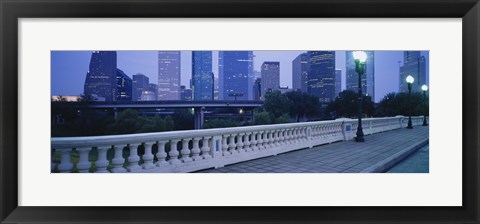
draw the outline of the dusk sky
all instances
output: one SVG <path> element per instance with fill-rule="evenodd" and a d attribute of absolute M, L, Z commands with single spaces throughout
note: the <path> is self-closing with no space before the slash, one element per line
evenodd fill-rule
<path fill-rule="evenodd" d="M 51 54 L 51 95 L 79 95 L 83 93 L 83 87 L 88 69 L 91 55 L 91 51 L 52 51 Z M 375 51 L 375 101 L 377 102 L 381 100 L 385 94 L 398 91 L 399 79 L 399 60 L 403 66 L 403 51 Z M 137 73 L 142 73 L 150 78 L 150 83 L 157 84 L 158 74 L 158 66 L 157 51 L 117 51 L 117 67 L 122 70 L 130 77 Z M 292 87 L 292 62 L 294 58 L 305 51 L 254 51 L 254 64 L 255 70 L 260 71 L 261 64 L 265 61 L 280 61 L 280 85 Z M 191 77 L 191 51 L 182 51 L 181 56 L 181 84 L 187 86 Z M 342 91 L 345 87 L 345 51 L 336 51 L 336 69 L 342 69 Z M 218 51 L 214 51 L 212 65 L 213 71 L 216 76 L 218 75 Z M 429 55 L 426 51 L 421 54 L 426 57 L 427 65 L 427 83 L 429 79 Z"/>

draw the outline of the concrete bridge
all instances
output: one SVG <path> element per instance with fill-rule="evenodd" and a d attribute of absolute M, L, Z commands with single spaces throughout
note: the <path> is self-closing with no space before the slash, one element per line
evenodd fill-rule
<path fill-rule="evenodd" d="M 233 164 L 271 156 L 302 149 L 309 149 L 327 144 L 347 141 L 354 148 L 369 147 L 364 144 L 391 144 L 388 142 L 368 139 L 367 143 L 357 143 L 352 141 L 357 127 L 357 119 L 343 119 L 328 121 L 294 123 L 227 128 L 135 134 L 86 137 L 70 137 L 52 138 L 52 159 L 51 168 L 52 172 L 110 172 L 114 173 L 133 172 L 191 172 L 213 168 L 218 168 Z M 382 118 L 369 118 L 363 120 L 364 134 L 376 136 L 380 133 L 405 128 L 407 124 L 407 117 L 401 116 Z M 422 124 L 423 117 L 412 117 L 413 125 L 417 126 Z"/>

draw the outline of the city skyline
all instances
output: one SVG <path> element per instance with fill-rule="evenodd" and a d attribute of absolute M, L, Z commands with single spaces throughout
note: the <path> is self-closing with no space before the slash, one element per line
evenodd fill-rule
<path fill-rule="evenodd" d="M 79 95 L 83 93 L 82 88 L 92 55 L 92 51 L 52 51 L 51 58 L 51 68 L 52 80 L 51 85 L 52 95 Z M 390 92 L 398 92 L 399 84 L 399 67 L 403 65 L 404 51 L 375 51 L 375 101 L 377 102 L 382 99 L 384 95 Z M 150 79 L 150 83 L 158 83 L 158 51 L 117 51 L 117 60 L 118 68 L 125 72 L 129 77 L 133 77 L 134 74 L 141 73 L 145 75 Z M 292 61 L 301 54 L 307 51 L 253 51 L 253 61 L 252 66 L 256 72 L 261 71 L 261 65 L 266 61 L 278 61 L 280 64 L 280 86 L 287 86 L 292 89 Z M 192 51 L 181 51 L 181 85 L 190 86 L 192 59 Z M 342 69 L 342 90 L 346 89 L 345 51 L 335 51 L 335 69 Z M 218 51 L 213 51 L 212 56 L 212 71 L 217 79 L 219 72 Z M 425 57 L 427 78 L 428 84 L 428 70 L 429 56 L 427 50 L 420 54 Z M 401 65 L 398 61 L 402 61 Z"/>

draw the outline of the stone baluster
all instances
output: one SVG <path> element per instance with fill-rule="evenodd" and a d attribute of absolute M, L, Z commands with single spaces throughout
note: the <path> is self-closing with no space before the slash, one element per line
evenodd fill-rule
<path fill-rule="evenodd" d="M 203 159 L 207 159 L 212 158 L 212 155 L 210 153 L 210 148 L 208 142 L 210 137 L 203 137 L 202 142 L 202 149 L 201 147 L 202 157 Z"/>
<path fill-rule="evenodd" d="M 296 143 L 300 142 L 299 137 L 299 130 L 298 128 L 294 128 L 293 131 L 293 138 L 295 143 Z"/>
<path fill-rule="evenodd" d="M 179 153 L 177 147 L 177 143 L 180 141 L 177 139 L 170 141 L 170 153 L 169 151 L 170 161 L 169 159 L 170 164 L 178 164 L 182 162 L 178 159 Z"/>
<path fill-rule="evenodd" d="M 193 161 L 197 161 L 202 159 L 202 157 L 200 157 L 200 152 L 202 152 L 199 147 L 199 141 L 202 139 L 197 137 L 192 139 L 192 151 L 191 149 L 192 155 L 192 159 Z"/>
<path fill-rule="evenodd" d="M 141 168 L 139 165 L 140 158 L 138 154 L 138 146 L 141 144 L 135 143 L 133 144 L 129 144 L 129 147 L 130 155 L 127 159 L 127 160 L 129 163 L 128 167 L 127 168 L 128 172 L 136 172 L 142 169 Z"/>
<path fill-rule="evenodd" d="M 277 130 L 274 130 L 273 133 L 273 138 L 274 142 L 273 140 L 272 144 L 275 148 L 276 147 L 280 146 L 279 139 L 279 132 L 281 131 Z"/>
<path fill-rule="evenodd" d="M 123 157 L 123 147 L 121 146 L 114 146 L 116 145 L 112 146 L 112 147 L 114 151 L 114 157 L 112 160 L 112 166 L 113 166 L 111 170 L 114 173 L 123 173 L 127 171 L 123 166 L 125 162 L 125 160 Z"/>
<path fill-rule="evenodd" d="M 292 143 L 291 139 L 292 135 L 292 133 L 291 129 L 287 129 L 286 134 L 286 138 L 285 136 L 286 142 L 286 144 L 290 144 Z"/>
<path fill-rule="evenodd" d="M 270 146 L 269 147 L 270 137 L 271 133 L 269 131 L 265 131 L 264 133 L 263 140 L 263 147 L 264 149 L 268 149 Z"/>
<path fill-rule="evenodd" d="M 182 142 L 182 148 L 180 152 L 181 154 L 181 161 L 185 163 L 193 161 L 192 160 L 192 158 L 190 158 L 189 139 L 183 139 Z"/>
<path fill-rule="evenodd" d="M 258 149 L 257 142 L 256 138 L 257 140 L 257 136 L 258 132 L 252 132 L 251 136 L 250 147 L 252 150 L 253 151 L 259 150 Z"/>
<path fill-rule="evenodd" d="M 71 161 L 71 156 L 70 154 L 72 150 L 72 148 L 66 148 L 57 150 L 61 152 L 61 161 L 58 167 L 59 172 L 63 173 L 67 173 L 71 172 L 74 166 L 74 165 Z"/>
<path fill-rule="evenodd" d="M 257 134 L 257 146 L 258 150 L 262 150 L 265 149 L 263 143 L 263 137 L 264 133 L 263 131 L 259 131 Z"/>
<path fill-rule="evenodd" d="M 157 141 L 158 151 L 156 155 L 158 160 L 156 164 L 156 166 L 160 167 L 161 166 L 166 165 L 168 164 L 167 160 L 166 162 L 167 154 L 165 150 L 165 146 L 166 142 L 164 141 L 159 141 L 158 143 Z"/>
<path fill-rule="evenodd" d="M 234 154 L 238 152 L 235 151 L 236 144 L 235 143 L 234 137 L 235 138 L 234 134 L 231 134 L 229 137 L 229 142 L 228 147 L 230 154 Z"/>
<path fill-rule="evenodd" d="M 100 146 L 98 147 L 97 148 L 98 154 L 98 158 L 96 162 L 95 163 L 96 169 L 96 173 L 109 173 L 109 171 L 107 169 L 108 164 L 109 166 L 109 162 L 107 159 L 107 152 L 110 148 L 111 150 L 111 146 Z"/>
<path fill-rule="evenodd" d="M 244 143 L 244 149 L 247 153 L 248 152 L 252 151 L 251 145 L 250 136 L 252 136 L 252 133 L 251 132 L 247 132 L 245 135 L 244 141 L 243 145 Z"/>
<path fill-rule="evenodd" d="M 243 143 L 243 136 L 246 134 L 242 133 L 238 133 L 237 136 L 236 151 L 239 153 L 245 152 L 245 150 L 243 148 L 244 144 Z"/>
<path fill-rule="evenodd" d="M 276 131 L 272 130 L 268 132 L 270 133 L 269 141 L 269 148 L 274 148 L 275 146 L 274 142 L 275 140 L 274 141 L 275 137 L 275 132 Z"/>
<path fill-rule="evenodd" d="M 142 168 L 145 169 L 150 169 L 155 168 L 155 165 L 153 164 L 154 156 L 152 153 L 152 148 L 155 143 L 156 142 L 145 142 L 144 144 L 145 152 L 142 158 L 144 162 L 142 165 Z"/>
<path fill-rule="evenodd" d="M 280 145 L 286 145 L 285 138 L 286 131 L 287 130 L 283 129 L 280 131 L 280 138 L 279 136 Z"/>
<path fill-rule="evenodd" d="M 328 130 L 326 125 L 322 125 L 321 128 L 321 135 L 322 139 L 327 139 L 328 137 Z"/>
<path fill-rule="evenodd" d="M 320 137 L 320 127 L 319 125 L 316 125 L 311 127 L 312 128 L 311 131 L 311 136 L 312 140 L 318 140 Z"/>
<path fill-rule="evenodd" d="M 90 171 L 91 163 L 89 160 L 89 152 L 91 151 L 91 147 L 80 147 L 75 149 L 78 151 L 79 155 L 79 161 L 76 165 L 77 168 L 80 173 L 86 173 Z"/>
<path fill-rule="evenodd" d="M 227 140 L 228 136 L 222 135 L 222 155 L 224 156 L 228 154 L 229 154 L 228 151 L 228 147 Z"/>

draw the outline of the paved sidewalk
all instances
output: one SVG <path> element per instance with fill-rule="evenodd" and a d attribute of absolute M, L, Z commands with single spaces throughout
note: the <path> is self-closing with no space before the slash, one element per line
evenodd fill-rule
<path fill-rule="evenodd" d="M 419 147 L 426 145 L 428 141 L 429 127 L 415 126 L 413 130 L 404 128 L 371 135 L 365 137 L 365 142 L 359 143 L 352 141 L 340 142 L 313 147 L 312 149 L 304 149 L 259 159 L 244 162 L 227 166 L 221 168 L 204 170 L 197 172 L 204 173 L 354 173 L 378 170 L 379 167 L 387 168 L 407 156 L 414 150 Z"/>

